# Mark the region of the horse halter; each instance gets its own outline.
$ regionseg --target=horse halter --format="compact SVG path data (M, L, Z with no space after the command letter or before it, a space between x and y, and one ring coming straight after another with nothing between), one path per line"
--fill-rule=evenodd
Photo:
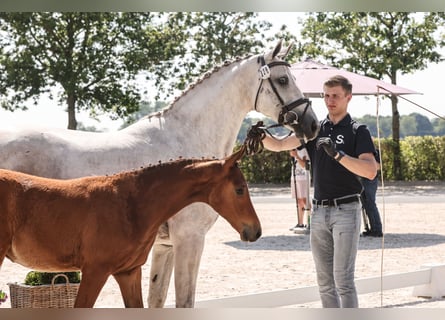
M300 98L287 104L285 104L277 89L273 83L270 77L270 69L275 66L283 65L289 67L290 67L290 64L284 61L274 61L268 64L267 65L265 61L264 56L259 56L258 60L261 64L259 71L261 81L256 94L254 109L257 110L257 102L260 91L263 84L263 81L267 79L272 89L279 100L282 107L278 117L278 122L280 126L287 125L299 125L299 117L297 113L294 109L305 103L306 105L301 116L302 120L311 104L310 100L306 98Z

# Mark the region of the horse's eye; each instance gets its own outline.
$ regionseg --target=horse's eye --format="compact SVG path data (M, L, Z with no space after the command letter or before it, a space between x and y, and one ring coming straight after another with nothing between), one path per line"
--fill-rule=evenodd
M280 77L278 80L280 85L287 85L289 82L289 80L287 76L282 76L284 77Z
M244 193L244 188L240 187L242 188L236 188L235 191L237 195L243 195Z

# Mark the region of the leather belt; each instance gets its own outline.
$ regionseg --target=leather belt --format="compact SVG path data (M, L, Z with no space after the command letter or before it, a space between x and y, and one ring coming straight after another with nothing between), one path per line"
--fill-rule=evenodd
M341 204L345 204L360 201L359 195L356 194L343 197L332 199L325 199L321 200L313 199L313 204L317 206L326 207L335 207Z

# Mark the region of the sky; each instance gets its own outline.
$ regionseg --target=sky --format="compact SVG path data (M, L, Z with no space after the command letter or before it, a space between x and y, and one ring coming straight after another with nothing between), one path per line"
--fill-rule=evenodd
M399 75L397 85L422 93L423 94L408 95L404 97L429 110L443 117L445 116L444 105L441 95L443 89L443 81L439 81L439 75L445 75L445 62L437 64L431 64L426 70L418 71L412 74ZM37 124L41 126L67 128L68 117L65 111L66 107L46 98L41 98L38 106L30 105L29 110L9 112L0 108L0 127L5 128L12 128ZM353 96L348 110L352 117L358 118L367 114L376 115L377 111L380 116L390 116L392 112L390 99L380 99L378 109L376 97ZM302 13L282 12L261 12L258 18L269 21L273 24L272 35L276 32L282 24L286 24L289 30L299 34L300 27L297 18ZM77 120L88 126L93 126L100 130L107 131L119 130L123 120L111 121L108 116L99 116L99 121L89 118L88 114L84 112L77 115ZM400 98L398 107L400 115L407 115L413 112L420 113L431 119L436 116ZM324 118L327 112L322 99L311 99L314 110L320 119Z

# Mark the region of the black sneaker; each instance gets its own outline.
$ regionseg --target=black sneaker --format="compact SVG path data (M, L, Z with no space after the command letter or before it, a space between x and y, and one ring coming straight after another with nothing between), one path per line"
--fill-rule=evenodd
M361 236L366 237L383 237L383 233L382 232L374 231L364 231L366 232L362 232Z

